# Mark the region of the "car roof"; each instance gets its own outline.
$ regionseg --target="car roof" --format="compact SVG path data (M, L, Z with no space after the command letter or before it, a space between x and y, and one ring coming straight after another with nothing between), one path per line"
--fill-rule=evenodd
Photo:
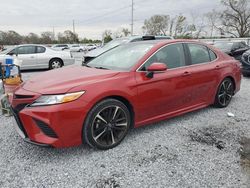
M142 43L147 44L164 45L174 43L193 43L202 44L207 46L207 44L202 42L196 41L198 40L182 39L166 39L164 40L151 40L139 41L131 43L126 44L129 45L138 44Z
M124 37L113 39L116 40L126 40L130 42L136 39L152 40L163 39L173 39L173 37L169 36L159 36L155 35L157 36L151 35L134 35L132 36Z
M17 45L14 47L19 47L32 46L41 46L46 48L46 46L45 45L37 44L20 44L22 45Z

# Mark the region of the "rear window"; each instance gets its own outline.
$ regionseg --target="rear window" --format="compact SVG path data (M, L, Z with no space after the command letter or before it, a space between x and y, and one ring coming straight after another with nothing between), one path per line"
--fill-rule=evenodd
M210 54L207 47L202 45L196 44L188 44L188 47L190 52L191 60L192 64L200 64L208 62L210 62Z
M37 46L37 53L44 53L46 50L46 48L41 46Z
M210 60L213 61L217 58L216 54L210 49L209 50Z

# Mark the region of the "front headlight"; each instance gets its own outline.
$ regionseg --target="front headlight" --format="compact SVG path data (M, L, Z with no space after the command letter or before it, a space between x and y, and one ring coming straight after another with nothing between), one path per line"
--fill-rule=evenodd
M80 91L82 92L70 93L58 95L43 95L36 100L30 105L29 105L30 107L41 106L52 105L56 104L60 104L70 102L76 100L82 96L85 92L86 91Z

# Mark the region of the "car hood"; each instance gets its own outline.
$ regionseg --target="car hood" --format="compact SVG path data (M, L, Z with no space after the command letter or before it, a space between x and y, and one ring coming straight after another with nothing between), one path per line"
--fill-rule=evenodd
M84 84L89 84L101 81L104 79L112 77L119 73L120 72L109 70L105 70L85 67L77 66L69 66L67 67L42 73L39 75L34 77L23 84L23 89L34 92L42 94L61 94L66 93L73 88Z

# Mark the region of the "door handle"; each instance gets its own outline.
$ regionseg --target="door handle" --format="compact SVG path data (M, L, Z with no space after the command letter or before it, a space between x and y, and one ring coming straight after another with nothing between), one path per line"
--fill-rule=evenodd
M187 76L191 75L191 73L187 71L186 71L181 75L183 76Z
M221 68L218 64L215 68L216 69L220 69Z
M30 56L30 58L36 58L34 56Z

